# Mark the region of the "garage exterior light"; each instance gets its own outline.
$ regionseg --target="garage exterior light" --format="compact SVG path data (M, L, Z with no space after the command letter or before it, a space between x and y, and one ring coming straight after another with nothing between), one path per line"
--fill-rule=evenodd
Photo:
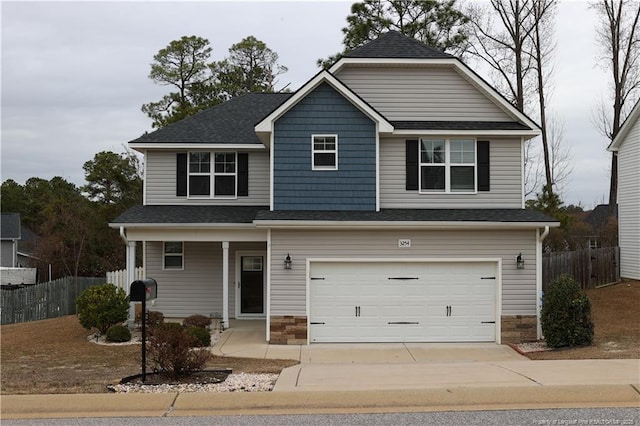
M524 269L525 263L525 262L521 252L519 254L516 259L517 269Z
M289 254L288 253L284 261L284 269L289 270L290 270L292 266L292 262L291 258Z

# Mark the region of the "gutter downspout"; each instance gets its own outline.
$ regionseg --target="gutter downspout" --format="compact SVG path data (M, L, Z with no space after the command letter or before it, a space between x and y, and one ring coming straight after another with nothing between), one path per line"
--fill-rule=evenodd
M544 230L541 235L536 231L537 238L536 245L536 309L537 331L537 338L539 341L542 337L542 331L540 318L541 318L542 290L542 243L548 235L550 231L549 226L545 226Z

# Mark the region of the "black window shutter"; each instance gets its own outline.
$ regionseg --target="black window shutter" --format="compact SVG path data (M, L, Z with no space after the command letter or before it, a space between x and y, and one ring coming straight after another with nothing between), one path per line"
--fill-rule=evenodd
M478 191L490 191L490 141L477 141L477 158L478 162L477 169Z
M177 153L176 160L176 196L187 196L187 153Z
M248 153L237 153L238 171L238 181L237 196L248 196L248 174L249 170L248 163Z
M418 140L406 140L406 190L418 190Z

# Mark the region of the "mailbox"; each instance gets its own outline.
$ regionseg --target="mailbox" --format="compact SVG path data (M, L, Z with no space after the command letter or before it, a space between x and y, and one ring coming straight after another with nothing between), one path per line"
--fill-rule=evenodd
M148 300L152 300L157 298L157 283L155 279L150 278L142 280L137 280L132 283L130 287L130 301L135 302L140 302Z

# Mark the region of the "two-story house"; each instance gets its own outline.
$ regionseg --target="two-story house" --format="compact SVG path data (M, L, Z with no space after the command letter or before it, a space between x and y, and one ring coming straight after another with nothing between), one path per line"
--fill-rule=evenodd
M555 222L542 214L524 209L524 142L540 133L537 125L508 102L460 60L392 31L338 59L332 67L318 73L293 94L249 94L229 101L131 141L128 146L145 154L144 202L113 221L127 243L128 269L133 270L136 242L143 242L145 274L158 280L158 298L154 308L170 318L221 312L226 326L230 318L258 318L266 320L265 337L270 343L294 344L314 342L501 342L531 340L539 337L542 241Z

